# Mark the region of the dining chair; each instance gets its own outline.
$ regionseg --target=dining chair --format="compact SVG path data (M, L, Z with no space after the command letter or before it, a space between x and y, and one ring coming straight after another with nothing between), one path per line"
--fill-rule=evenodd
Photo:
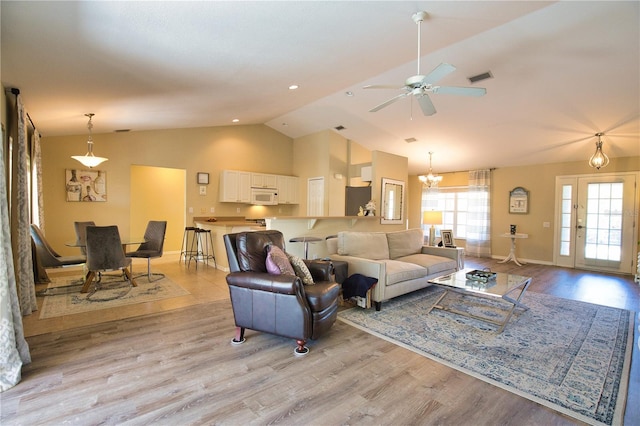
M117 225L111 226L90 226L86 227L86 239L87 265L88 273L85 283L82 288L81 292L86 293L89 289L97 273L116 271L122 271L127 281L134 287L138 286L130 273L131 259L126 257L122 245ZM92 294L99 289L97 280Z
M130 258L147 258L147 274L149 282L156 281L165 277L165 275L161 273L152 273L151 270L150 260L153 258L157 258L163 256L163 247L165 238L167 222L165 221L149 221L146 228L144 236L145 242L141 244L135 251L127 252L126 256ZM154 276L158 278L153 279Z
M95 221L87 221L81 222L75 221L74 225L76 236L76 243L80 249L82 254L86 255L86 226L95 226Z
M86 262L86 255L62 256L55 251L47 241L39 227L31 223L30 228L31 237L35 247L36 261L42 268L56 268L73 265L80 265Z

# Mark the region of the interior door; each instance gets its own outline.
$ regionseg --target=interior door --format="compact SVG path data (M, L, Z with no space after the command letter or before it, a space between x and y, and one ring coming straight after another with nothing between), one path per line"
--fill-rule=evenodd
M325 216L324 209L324 177L317 177L308 179L308 188L307 195L308 193L307 204L307 215L312 217Z
M619 273L632 273L635 253L635 235L637 235L637 226L634 212L637 201L637 174L631 173L622 174L603 174L586 176L558 177L556 187L556 220L555 259L557 265Z

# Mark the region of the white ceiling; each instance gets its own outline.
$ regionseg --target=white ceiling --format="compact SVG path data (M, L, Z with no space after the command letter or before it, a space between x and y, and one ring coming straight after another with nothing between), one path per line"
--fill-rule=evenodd
M411 174L428 170L428 151L433 151L434 172L571 161L587 161L595 147L595 132L605 132L604 151L611 157L640 156L640 2L445 1L352 1L46 2L1 2L1 76L3 86L19 88L30 116L45 137L86 133L86 113L94 112L94 134L124 129L141 130L233 125L230 120L239 118L239 125L264 123L293 138L342 125L340 134L372 150L380 150L408 157ZM469 86L468 77L491 70L494 78L474 84L487 89L487 94L480 98L440 94L430 95L438 113L425 118L414 100L407 98L373 114L368 110L402 91L361 89L365 84L401 84L417 71L417 28L410 16L421 9L430 14L422 26L422 74L447 61L458 69L440 81L440 85ZM297 91L287 90L294 83L301 86Z

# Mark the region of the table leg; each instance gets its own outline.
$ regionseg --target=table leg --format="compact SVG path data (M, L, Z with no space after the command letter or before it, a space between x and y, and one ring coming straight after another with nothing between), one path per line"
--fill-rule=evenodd
M515 254L516 246L516 238L511 238L511 246L509 255L504 259L503 260L498 262L499 263L506 263L509 261L513 261L516 265L521 266L526 263L525 262L519 261L517 258Z

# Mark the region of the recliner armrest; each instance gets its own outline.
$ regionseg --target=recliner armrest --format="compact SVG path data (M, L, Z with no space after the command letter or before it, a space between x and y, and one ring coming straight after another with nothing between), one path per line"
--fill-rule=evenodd
M226 276L228 285L257 290L281 294L295 294L300 293L300 289L303 285L301 279L292 275L274 275L266 273L256 272L233 272Z
M327 281L332 281L333 267L330 261L308 260L304 260L313 278L314 282Z

